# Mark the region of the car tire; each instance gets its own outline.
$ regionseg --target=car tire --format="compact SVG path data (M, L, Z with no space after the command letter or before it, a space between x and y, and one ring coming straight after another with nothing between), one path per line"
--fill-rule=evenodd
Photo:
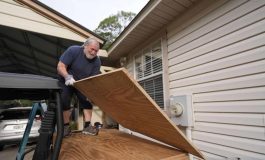
M1 152L4 148L4 145L2 144L0 144L0 150Z

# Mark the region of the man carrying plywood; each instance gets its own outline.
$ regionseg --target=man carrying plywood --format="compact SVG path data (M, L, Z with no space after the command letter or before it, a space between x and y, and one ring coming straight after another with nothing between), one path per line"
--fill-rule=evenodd
M84 128L82 133L90 135L98 135L98 129L91 125L92 109L93 106L87 98L83 94L73 87L74 81L78 80L99 74L100 72L101 61L97 55L99 48L99 42L93 38L89 38L82 46L70 46L61 56L57 66L57 70L59 75L59 79L60 85L62 89L61 97L62 101L64 124L64 137L68 136L72 133L69 126L70 110L70 105L72 94L76 94L80 104L83 108L84 116L85 123Z

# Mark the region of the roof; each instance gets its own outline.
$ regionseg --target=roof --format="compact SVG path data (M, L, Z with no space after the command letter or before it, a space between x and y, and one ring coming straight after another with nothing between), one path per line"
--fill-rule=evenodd
M105 40L101 37L90 30L84 27L78 23L74 21L60 13L56 11L44 4L38 1L19 0L15 0L17 1L28 7L35 12L41 15L42 16L44 16L58 24L63 26L66 27L72 31L72 35L74 33L76 33L82 37L80 40L83 42L84 38L92 37L96 39L102 44L104 44ZM49 32L45 32L45 34L51 34L52 36L56 36L53 34L59 34L59 38L60 37L64 36L57 30L57 31L53 33ZM42 32L41 30L37 30L37 32ZM74 40L73 37L69 37L73 40Z
M1 83L0 84L0 88L12 88L31 89L60 89L59 85L58 84L58 80L53 78L44 76L29 74L22 74L10 73L0 72L0 79Z
M108 56L109 60L113 62L118 61L120 57L126 56L129 53L134 50L135 46L139 46L151 37L165 27L178 16L187 10L195 4L197 0L150 0L146 5L131 22L113 43L110 47L108 51Z
M8 73L0 72L0 100L17 99L23 99L42 100L50 97L50 91L52 90L56 91L60 89L58 82L58 80L50 77L40 76L38 75L24 74Z
M77 23L37 1L19 0L1 0L0 5L0 71L4 72L23 73L34 74L55 77L57 76L56 67L60 56L70 45L80 45L89 37L94 37L103 45L105 41L104 39ZM107 56L106 50L100 50L98 55L104 58Z

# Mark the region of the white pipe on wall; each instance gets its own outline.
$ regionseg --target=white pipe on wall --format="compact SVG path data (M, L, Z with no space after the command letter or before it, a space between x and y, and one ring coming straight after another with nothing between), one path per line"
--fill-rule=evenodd
M192 138L191 127L186 127L186 136L191 142L192 140ZM194 160L194 158L192 154L189 154L189 160Z

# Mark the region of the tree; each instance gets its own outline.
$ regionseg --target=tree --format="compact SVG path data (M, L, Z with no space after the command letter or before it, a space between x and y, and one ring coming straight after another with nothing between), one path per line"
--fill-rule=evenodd
M136 15L135 13L129 12L121 11L116 14L117 15L112 15L108 17L101 21L97 28L93 31L96 33L105 39L106 39L106 43L103 47L103 49L108 49L110 46L125 28L132 20Z

